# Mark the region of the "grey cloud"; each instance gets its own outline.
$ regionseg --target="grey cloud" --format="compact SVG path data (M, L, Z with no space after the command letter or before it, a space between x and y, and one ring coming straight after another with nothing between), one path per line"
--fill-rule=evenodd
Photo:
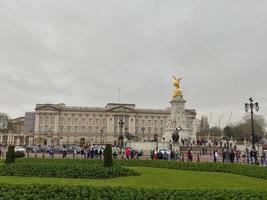
M121 101L135 103L140 107L163 108L169 106L172 89L170 75L176 74L184 77L182 84L188 107L192 107L198 110L200 114L221 113L228 113L233 109L235 121L243 116L243 104L249 96L254 96L262 105L261 110L262 114L267 115L265 102L267 98L265 83L267 42L265 38L267 34L267 5L266 1L219 1L215 0L193 1L140 1L126 1L122 0L106 1L68 1L64 0L48 1L1 1L0 7L0 88L3 94L0 98L0 110L16 116L22 115L24 111L33 110L35 103L52 102L64 102L73 105L104 106L107 102L118 101L118 88L121 88Z

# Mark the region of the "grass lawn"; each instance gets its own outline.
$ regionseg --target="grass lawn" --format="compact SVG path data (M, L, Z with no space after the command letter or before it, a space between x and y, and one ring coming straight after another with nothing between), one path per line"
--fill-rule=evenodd
M122 177L103 180L87 179L77 179L55 178L24 177L8 176L0 176L0 183L21 184L35 184L33 183L68 185L78 185L101 186L107 186L116 187L120 186L124 187L147 188L188 189L194 189L198 188L203 189L253 189L267 190L267 180L225 173L205 172L188 171L180 170L155 168L143 167L128 167L143 174L140 176Z

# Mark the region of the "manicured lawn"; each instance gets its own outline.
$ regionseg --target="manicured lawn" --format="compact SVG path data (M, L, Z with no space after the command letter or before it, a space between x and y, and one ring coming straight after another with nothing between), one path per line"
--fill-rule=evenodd
M195 188L204 189L247 189L267 190L267 180L226 173L204 172L189 171L181 170L155 168L143 167L128 167L143 174L140 176L122 177L103 180L87 179L78 179L56 178L23 177L7 176L0 176L0 183L21 184L30 184L37 183L48 184L71 185L105 186L118 187L118 186L125 187L145 188L178 189L197 189Z

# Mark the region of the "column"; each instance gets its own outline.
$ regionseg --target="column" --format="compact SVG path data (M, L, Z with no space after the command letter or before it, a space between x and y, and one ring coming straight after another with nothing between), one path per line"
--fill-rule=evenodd
M41 114L37 113L35 115L35 126L34 130L35 134L37 132L39 132L39 115Z
M130 116L129 119L129 132L134 135L135 135L135 120L134 116Z
M15 145L16 145L15 142L16 144L15 137L16 136L12 136L12 143L10 144Z
M11 136L7 135L7 145L10 145L10 137Z

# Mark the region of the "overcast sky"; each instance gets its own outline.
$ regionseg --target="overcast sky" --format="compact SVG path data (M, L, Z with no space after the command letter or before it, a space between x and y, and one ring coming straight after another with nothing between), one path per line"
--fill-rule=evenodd
M6 0L0 2L0 112L6 112L12 117L22 116L27 111L33 111L36 103L56 103L63 102L68 105L87 106L104 106L109 102L119 102L118 91L120 87L120 103L135 103L138 108L168 108L173 88L170 75L175 75L184 77L181 84L188 107L196 109L199 119L203 113L210 117L212 112L211 124L219 123L218 116L223 115L223 123L227 123L231 110L233 114L230 121L238 121L244 115L243 106L250 96L260 103L260 114L267 115L267 95L266 84L267 62L267 1L261 0L254 1L248 0L207 0L159 0L97 0L93 1L63 0L44 0L21 1Z

